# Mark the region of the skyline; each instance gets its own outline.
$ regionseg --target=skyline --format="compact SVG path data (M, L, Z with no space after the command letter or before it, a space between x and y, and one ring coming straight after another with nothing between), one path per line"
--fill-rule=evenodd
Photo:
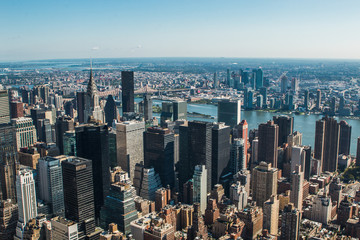
M291 2L282 0L271 2L260 0L248 2L231 0L227 1L183 1L179 2L157 1L109 1L105 2L89 1L76 1L49 2L40 0L28 2L1 2L0 7L3 11L0 19L4 24L3 33L0 37L0 61L87 58L91 56L95 58L190 57L261 58L287 58L352 59L359 59L360 47L357 43L360 38L360 33L355 31L358 21L357 12L360 2L351 0L345 2L336 0L315 2L309 0L298 2Z

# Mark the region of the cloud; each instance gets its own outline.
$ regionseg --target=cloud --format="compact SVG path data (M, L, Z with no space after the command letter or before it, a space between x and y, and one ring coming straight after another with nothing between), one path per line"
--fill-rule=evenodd
M100 49L100 47L99 46L95 46L90 50L95 51L96 51Z

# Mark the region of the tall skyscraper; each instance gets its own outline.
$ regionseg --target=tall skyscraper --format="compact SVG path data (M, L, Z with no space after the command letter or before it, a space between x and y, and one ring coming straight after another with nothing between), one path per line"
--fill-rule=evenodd
M199 203L201 212L203 214L205 213L207 198L207 170L205 166L206 165L196 165L195 168L193 178L193 202L195 203Z
M16 146L16 140L14 127L9 124L0 124L0 182L2 197L4 199L9 199L16 200L16 192L15 181L17 161L16 152L17 151Z
M148 121L152 119L153 118L152 99L150 94L149 94L145 94L143 98L144 104L144 117L145 121Z
M307 112L309 109L309 101L310 99L309 94L309 90L305 90L304 95L304 107Z
M292 239L297 240L299 236L300 225L301 217L301 213L295 208L293 204L288 204L285 208L282 214L281 231L281 235L280 239L283 240L287 240Z
M240 171L246 169L246 161L245 152L244 139L240 138L235 138L231 146L230 157L230 169L233 174L235 174Z
M317 95L316 106L317 110L320 110L321 108L321 91L319 88L317 91Z
M280 77L281 89L281 93L286 93L288 88L288 79L286 75L284 74Z
M65 132L68 131L73 131L75 130L74 126L74 120L70 117L66 116L62 116L58 118L57 119L55 124L56 132L56 143L59 148L60 154L64 154L64 140L63 142Z
M248 148L248 123L245 121L247 120L242 120L239 124L234 127L233 132L233 138L242 138L244 141L244 152L246 163L245 167L247 168L248 162L247 152Z
M331 98L330 107L330 111L331 115L335 115L336 111L337 111L336 106L336 98L335 96Z
M137 121L130 121L126 122L123 122L116 124L117 146L117 153L118 165L122 167L122 169L129 173L129 176L132 182L134 178L135 165L144 161L143 136L145 129L145 123Z
M50 157L40 158L38 163L39 185L39 198L46 203L50 205L50 210L52 214L59 216L64 216L65 212L64 202L63 183L61 163L58 158Z
M258 90L262 88L263 86L263 72L261 68L260 68L256 70L256 89Z
M121 72L122 90L122 105L123 113L126 112L133 112L135 111L134 106L134 72L132 71L123 71Z
M346 121L342 120L339 124L340 128L340 132L339 147L339 154L341 154L350 155L351 137L351 132L352 128Z
M320 160L322 167L322 171L328 171L333 172L337 170L338 163L339 143L340 133L340 129L339 125L335 119L330 117L325 116L320 120L316 121L314 157Z
M105 114L105 122L106 122L108 126L112 126L113 120L118 120L118 117L119 115L117 107L112 95L109 95L106 102L104 110Z
M271 163L272 166L277 167L277 157L278 153L277 149L279 140L279 129L278 125L273 122L275 121L268 121L267 123L263 123L259 125L258 136L259 136L258 157L258 161L260 162L265 161L263 162Z
M109 195L108 194L108 190L110 186L109 159L108 134L108 128L106 124L84 124L75 128L76 136L76 148L77 156L88 159L90 159L92 164L93 182L95 197L95 213L97 218L99 218L101 206L103 206L105 196Z
M0 90L0 124L9 123L10 121L10 111L9 98L7 90Z
M52 129L51 123L49 119L38 119L37 122L37 129L39 142L40 141L47 143L51 143L53 142L53 138Z
M216 89L219 87L218 77L217 79L217 73L215 72L213 76L213 85L214 83L213 88Z
M212 160L211 187L220 182L220 177L221 177L226 169L228 165L230 157L230 133L231 129L223 123L217 123L213 125L212 132L212 150L211 157L212 155Z
M33 176L32 170L28 169L21 169L18 173L16 177L16 189L18 208L18 223L16 232L16 236L22 240L24 228L28 221L38 216L37 207L36 193L35 186L35 182Z
M90 71L90 78L88 83L87 90L84 97L85 102L84 107L84 122L88 122L91 117L95 118L94 119L103 123L105 122L104 116L104 112L100 105L97 87L94 79L92 69Z
M356 160L356 166L360 166L360 137L358 137L357 140L357 145Z
M273 195L277 195L277 191L278 169L276 168L271 167L271 163L262 162L256 167L253 169L252 184L253 201L254 200L255 200L258 206L262 207L265 201L266 201Z
M296 78L292 78L291 85L291 89L295 94L298 90L298 86L299 88L298 83L298 79Z
M38 98L42 100L43 103L48 104L49 104L49 93L50 87L46 85L38 85L40 86L35 86L33 90L34 91L34 95L37 96L38 96Z
M174 134L169 129L165 129L154 127L150 127L144 134L144 144L145 167L154 167L155 171L160 175L162 185L166 187L168 184L172 189L175 185L174 148L174 140L175 142Z
M277 195L272 195L266 202L265 200L263 211L264 216L263 217L263 229L267 229L271 235L277 236L278 235L278 231L279 211L279 200Z
M293 133L294 119L295 118L290 116L284 115L273 116L273 120L275 124L277 124L279 129L278 146L282 146L285 143L287 143L287 139L289 135Z
M187 118L187 102L183 101L173 101L173 121L180 119L186 120Z
M24 148L32 146L37 140L36 129L33 123L33 120L30 118L21 117L21 118L12 119L11 122L14 127L15 127L16 135L16 142L17 150L20 150L20 148Z
M63 183L64 189L65 217L78 223L78 229L79 239L83 239L87 235L91 235L95 229L95 215L94 198L93 177L91 160L75 157L70 157L66 160L62 161Z
M230 69L227 69L226 76L226 84L229 88L231 83L231 78Z
M85 121L85 117L84 113L85 107L85 92L78 92L76 93L77 107L78 119L79 123L84 123Z
M240 100L231 101L229 100L222 100L218 102L218 122L223 122L227 125L231 127L235 127L236 125L240 123L241 115L241 104Z
M295 206L298 210L302 211L303 199L303 192L304 176L304 172L301 171L301 166L297 165L296 164L295 172L294 170L291 174L291 191L290 200Z

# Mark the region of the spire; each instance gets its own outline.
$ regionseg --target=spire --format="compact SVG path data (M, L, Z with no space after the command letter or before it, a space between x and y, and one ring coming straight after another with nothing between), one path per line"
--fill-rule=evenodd
M93 76L92 67L92 61L90 58L90 77L87 88L87 93L93 95L95 95L97 92L97 87L94 80Z

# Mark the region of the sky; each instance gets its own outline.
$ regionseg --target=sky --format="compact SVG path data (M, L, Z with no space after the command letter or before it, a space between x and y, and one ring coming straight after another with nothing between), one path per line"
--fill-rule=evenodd
M251 58L327 58L360 59L360 0L354 0L95 0L48 0L44 1L36 0L27 1L19 0L0 0L0 13L0 61L38 60L42 59L99 58L156 57L228 57Z

